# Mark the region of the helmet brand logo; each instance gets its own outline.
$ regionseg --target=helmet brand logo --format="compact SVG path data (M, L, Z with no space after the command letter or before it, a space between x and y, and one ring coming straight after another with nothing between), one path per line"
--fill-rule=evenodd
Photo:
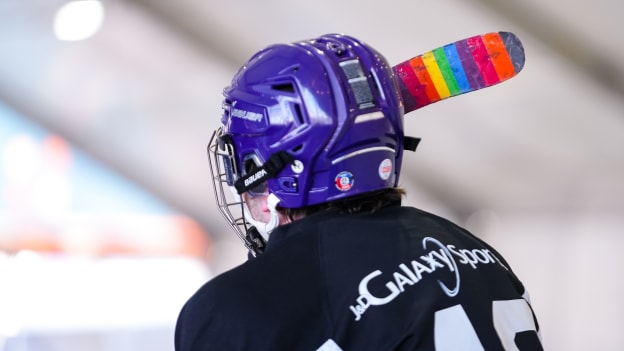
M232 108L230 112L232 117L235 117L255 122L258 122L262 120L263 116L261 113L243 110L235 108Z
M245 187L248 187L255 182L268 174L266 170L264 169L260 169L255 173L250 176L250 177L245 179L244 182Z

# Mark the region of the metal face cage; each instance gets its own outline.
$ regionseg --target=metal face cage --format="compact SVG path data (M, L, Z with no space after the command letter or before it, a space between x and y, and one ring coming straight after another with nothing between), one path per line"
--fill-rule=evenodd
M236 157L234 146L229 139L228 135L224 134L222 128L218 128L213 134L208 145L207 150L209 165L215 198L217 203L218 210L228 223L242 242L250 251L254 252L256 245L247 234L251 230L251 225L245 218L244 202L241 195L238 194L234 187L234 183L238 177Z

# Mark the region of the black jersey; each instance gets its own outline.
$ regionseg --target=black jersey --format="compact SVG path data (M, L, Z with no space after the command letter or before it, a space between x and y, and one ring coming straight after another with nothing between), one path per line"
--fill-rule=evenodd
M327 351L350 350L541 350L537 323L523 286L500 255L491 247L465 230L444 219L410 207L391 206L375 213L340 215L330 212L319 213L277 228L272 234L265 253L211 280L198 290L181 311L176 329L175 346L177 351L234 350L318 350Z

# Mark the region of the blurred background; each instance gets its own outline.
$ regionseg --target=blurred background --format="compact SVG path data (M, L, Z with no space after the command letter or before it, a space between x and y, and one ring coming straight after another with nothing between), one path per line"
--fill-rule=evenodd
M173 330L178 311L186 300L204 281L246 260L243 248L221 219L214 204L205 149L220 116L221 90L250 55L269 44L304 39L335 32L357 36L379 50L394 64L451 42L492 31L512 31L525 43L526 68L509 82L425 107L406 116L407 134L424 139L416 153L406 154L401 184L408 192L407 204L450 218L497 247L529 289L547 350L624 350L624 281L624 39L620 26L624 3L615 0L569 1L440 0L436 1L317 1L83 0L2 0L0 6L0 351L95 350L173 350Z

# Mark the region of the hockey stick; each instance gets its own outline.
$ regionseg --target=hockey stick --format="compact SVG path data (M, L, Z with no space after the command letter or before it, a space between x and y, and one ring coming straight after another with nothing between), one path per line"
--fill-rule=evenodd
M393 67L400 89L404 104L404 114L444 99L488 87L499 83L515 76L522 70L525 61L524 48L517 36L509 32L494 32L468 38L437 48L398 64Z

